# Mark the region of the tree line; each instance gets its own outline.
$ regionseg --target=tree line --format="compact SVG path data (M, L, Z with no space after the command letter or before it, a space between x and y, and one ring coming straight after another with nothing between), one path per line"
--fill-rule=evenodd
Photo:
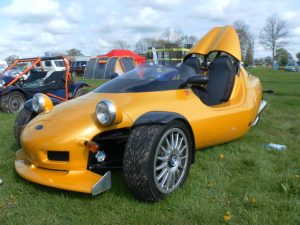
M248 24L242 20L233 21L233 25L236 30L239 37L241 47L242 59L246 65L259 64L271 64L276 61L282 66L286 65L289 61L293 60L293 56L284 48L288 42L288 35L289 33L286 21L281 18L276 13L267 18L264 26L260 32L258 38L259 43L263 45L266 49L271 51L271 56L254 60L254 52L255 38ZM166 28L161 34L159 38L144 37L137 41L133 46L125 40L121 39L117 40L112 43L112 47L115 49L131 49L140 54L145 55L150 47L156 46L162 46L166 47L170 46L175 47L184 47L186 44L193 45L197 42L198 38L194 35L186 35L180 29ZM82 51L75 48L73 48L66 51L66 54L70 56L83 56ZM9 64L19 57L15 55L11 55L5 59ZM300 61L300 52L298 52L295 57Z

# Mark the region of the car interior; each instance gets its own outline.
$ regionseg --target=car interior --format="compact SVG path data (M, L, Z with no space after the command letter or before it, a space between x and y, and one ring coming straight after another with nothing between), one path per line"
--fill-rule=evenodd
M64 71L52 71L47 73L51 73L50 75L45 72L38 72L34 73L26 80L25 84L23 84L25 90L27 91L36 93L41 92L46 92L52 90L60 89L64 89L65 87L65 82L66 72ZM36 81L41 80L44 82L38 82ZM36 83L37 84L33 84L33 82L37 82Z
M217 105L225 102L229 100L233 88L235 77L239 71L239 63L229 55L225 53L218 53L211 63L207 66L207 60L204 61L202 66L198 58L193 56L186 59L182 64L187 65L191 68L193 68L194 74L205 76L204 75L208 76L208 81L206 85L192 87L193 92L198 96L203 103L209 106ZM207 57L204 58L207 59Z

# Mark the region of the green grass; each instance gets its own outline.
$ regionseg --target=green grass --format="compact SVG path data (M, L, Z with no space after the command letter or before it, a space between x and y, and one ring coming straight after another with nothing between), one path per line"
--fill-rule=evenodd
M274 94L265 94L265 98L269 104L258 126L252 129L245 137L233 142L209 148L196 154L196 162L192 165L188 179L184 186L161 202L154 204L149 204L137 201L128 191L123 181L121 172L113 172L112 190L94 197L78 193L57 190L25 181L14 172L14 162L16 147L13 137L13 126L15 115L11 115L0 113L0 178L4 180L0 190L0 224L165 224L204 224L208 225L225 224L294 224L300 224L300 156L299 152L300 136L300 74L262 69L254 69L250 72L260 77L263 82L264 89L274 89ZM270 142L284 144L288 147L286 151L269 151L263 148L263 144ZM224 222L224 216L228 213L232 216L230 222ZM224 158L219 158L222 153Z

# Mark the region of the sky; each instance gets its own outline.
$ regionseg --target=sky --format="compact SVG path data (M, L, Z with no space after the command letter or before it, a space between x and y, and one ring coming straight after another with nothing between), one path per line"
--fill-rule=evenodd
M266 19L273 14L278 14L282 19L286 20L289 32L288 44L285 48L295 57L296 52L300 52L300 0L290 0L254 0L250 1L242 0L122 0L0 0L0 59L4 59L10 55L17 55L21 58L27 57L42 56L46 51L55 52L64 52L69 49L74 48L80 49L83 54L91 56L107 53L113 48L113 42L117 40L125 40L130 44L132 49L138 40L145 37L160 38L165 28L177 29L188 35L196 35L199 39L213 27L233 24L237 20L244 20L249 27L255 39L255 58L270 56L271 52L259 44L259 32L264 27Z

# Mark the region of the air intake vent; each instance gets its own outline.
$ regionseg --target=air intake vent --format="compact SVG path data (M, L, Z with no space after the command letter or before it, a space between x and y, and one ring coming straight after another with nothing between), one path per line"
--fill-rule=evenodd
M67 151L48 151L48 158L49 160L58 161L69 161L69 152Z

